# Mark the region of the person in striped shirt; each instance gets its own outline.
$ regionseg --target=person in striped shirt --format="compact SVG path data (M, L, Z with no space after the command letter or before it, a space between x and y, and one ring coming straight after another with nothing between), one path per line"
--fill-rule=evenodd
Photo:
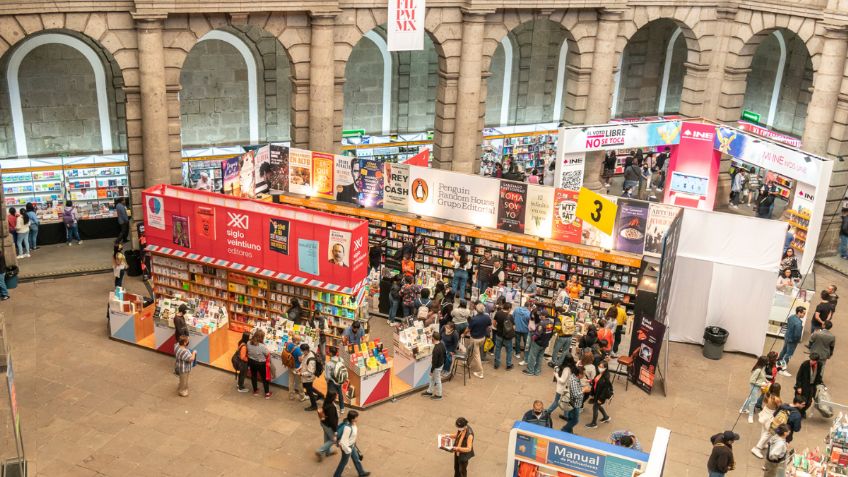
M188 388L189 375L196 357L196 351L192 351L188 349L189 337L185 335L179 336L178 346L175 352L175 372L179 377L178 394L182 397L187 397L189 393Z

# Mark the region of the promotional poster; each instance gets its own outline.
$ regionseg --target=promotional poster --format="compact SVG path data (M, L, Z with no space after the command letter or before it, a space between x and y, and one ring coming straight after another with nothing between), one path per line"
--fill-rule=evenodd
M358 204L359 198L359 193L356 187L354 176L359 174L359 160L354 157L343 156L335 155L335 175L334 180L336 192L336 200L347 203Z
M255 151L251 150L246 152L240 156L240 160L238 168L238 191L233 190L233 195L239 197L253 198L255 195L255 178L254 174L255 160Z
M314 196L330 199L335 199L334 172L335 174L334 156L331 154L312 152L312 175Z
M289 148L284 146L270 145L270 177L268 178L270 193L283 193L288 192L289 178L289 168L288 164Z
M492 179L473 175L459 174L444 170L410 166L410 197L408 201L409 212L426 216L453 220L483 227L496 228L499 198L499 187L494 187Z
M368 221L278 204L223 196L213 193L196 191L176 186L158 185L143 191L143 200L146 205L145 230L149 245L163 247L196 256L193 260L201 261L207 258L232 262L234 268L255 267L255 273L290 280L297 278L297 269L306 274L300 276L342 288L357 289L367 276L368 242ZM200 240L207 233L197 229L198 221L189 219L203 215L215 218L207 224L213 225L215 240ZM158 219L148 211L158 209L164 216L164 229L151 226Z
M383 208L403 212L407 211L407 202L409 194L409 165L387 162L384 165L384 177L385 181L384 188L384 199Z
M197 225L198 236L204 239L214 241L216 238L215 223L215 211L214 207L198 206L195 212L195 218Z
M503 230L522 233L524 232L524 221L527 190L527 184L525 183L501 180L500 185L497 228Z
M651 393L653 387L666 327L665 325L646 316L642 316L634 323L630 351L631 356L638 348L638 352L634 358L634 368L635 372L633 376L635 384L645 391Z
M556 240L575 243L581 243L582 227L582 221L576 215L577 204L579 193L576 191L567 190L557 188L554 193L554 207L552 236Z
M555 189L551 187L546 187L537 185L529 184L527 188L524 224L524 233L540 237L548 238L552 237L552 233L554 217L554 209Z
M360 167L358 177L355 177L356 186L359 192L359 204L366 207L372 207L379 208L383 206L383 192L384 188L383 173L383 162L375 159L360 159L359 163Z
M618 250L638 254L642 254L644 247L649 211L649 202L624 199L619 199L617 203L618 207L614 230L615 244L615 249Z
M650 206L645 237L644 254L649 256L660 257L662 253L662 249L663 239L672 222L681 209L674 206L652 203Z
M312 152L303 149L289 148L289 192L311 196L313 195L312 172Z
M710 211L714 208L721 154L714 150L714 143L716 139L716 126L698 123L683 122L679 146L673 149L669 163L663 202L679 206L691 207Z
M255 171L254 182L254 193L253 197L258 197L266 195L270 192L271 169L270 158L271 145L267 145L258 149L255 154L254 163Z
M227 195L240 196L240 186L238 180L241 157L237 156L222 161L223 193Z

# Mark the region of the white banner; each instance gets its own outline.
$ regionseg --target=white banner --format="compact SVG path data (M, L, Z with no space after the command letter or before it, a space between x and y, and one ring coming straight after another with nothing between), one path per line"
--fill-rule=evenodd
M525 225L524 233L527 235L550 238L552 234L555 188L530 184L527 189L524 221Z
M415 214L446 219L484 227L496 228L499 197L498 181L488 178L410 165L408 211Z
M583 180L585 161L585 153L581 152L573 153L566 153L562 148L558 148L558 154L559 158L556 165L555 179L554 186L558 188L575 191L579 191L583 184Z
M420 51L424 49L425 20L425 0L388 0L388 51Z
M384 187L383 208L398 211L407 211L407 203L409 195L409 180L410 174L409 165L386 162L384 165Z
M569 127L562 130L558 149L568 153L584 151L636 148L671 145L679 143L681 125L681 121L661 121L659 122L633 123L595 126Z

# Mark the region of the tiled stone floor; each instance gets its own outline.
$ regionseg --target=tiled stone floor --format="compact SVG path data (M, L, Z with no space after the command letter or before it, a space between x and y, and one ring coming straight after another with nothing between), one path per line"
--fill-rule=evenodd
M112 269L111 261L114 239L85 240L82 245L75 244L68 246L64 243L40 246L38 250L32 252L31 257L18 260L21 279L35 279L50 276L98 272Z
M231 375L201 366L192 373L190 398L177 398L172 358L107 338L105 319L106 295L112 280L109 274L25 283L12 292L13 299L0 304L6 318L16 364L18 392L31 475L64 477L97 475L120 476L330 476L337 461L333 458L317 464L313 452L322 441L315 414L303 412L303 404L289 401L280 389L270 401L235 392ZM494 371L488 364L483 380L475 379L466 386L456 382L446 384L444 401L434 402L415 395L365 411L360 420L360 445L366 455L365 466L376 476L451 476L451 457L433 446L436 433L450 430L457 415L468 418L476 432L476 455L470 466L470 476L503 476L508 430L537 397L549 402L554 392L549 373L535 379L522 375L519 369ZM590 431L580 426L580 434L604 440L612 430L625 428L634 431L647 449L657 425L672 429L666 477L704 476L710 435L732 427L745 396L752 357L729 353L719 362L702 359L699 346L671 344L668 397L657 391L651 396L619 382L609 410L614 422ZM846 362L845 344L848 334L837 315L837 352L825 375L836 401L847 401L848 384L841 368ZM735 429L743 436L736 450L738 465L732 476L761 476L760 463L748 451L758 436L758 428L742 420ZM821 445L829 424L817 416L807 421L795 442L797 447ZM8 410L0 409L0 458L10 457ZM820 266L819 286L832 281L848 291L848 280ZM383 320L374 320L378 333L386 333ZM129 280L131 290L142 291L141 282ZM789 389L795 378L779 378ZM798 355L792 364L793 372L803 357ZM356 475L351 466L345 476Z

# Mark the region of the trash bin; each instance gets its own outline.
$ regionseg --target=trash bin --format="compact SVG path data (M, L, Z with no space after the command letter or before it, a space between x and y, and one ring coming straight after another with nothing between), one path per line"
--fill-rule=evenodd
M726 342L729 335L728 331L722 328L714 326L706 327L704 334L704 344L702 352L703 356L709 359L718 360L722 357L724 345Z
M126 272L128 276L136 277L141 275L142 273L140 256L140 252L135 250L132 250L124 252L125 258L127 262L128 267Z
M13 289L17 287L18 283L18 279L19 269L17 266L9 266L6 271L5 278L6 287L9 289Z

